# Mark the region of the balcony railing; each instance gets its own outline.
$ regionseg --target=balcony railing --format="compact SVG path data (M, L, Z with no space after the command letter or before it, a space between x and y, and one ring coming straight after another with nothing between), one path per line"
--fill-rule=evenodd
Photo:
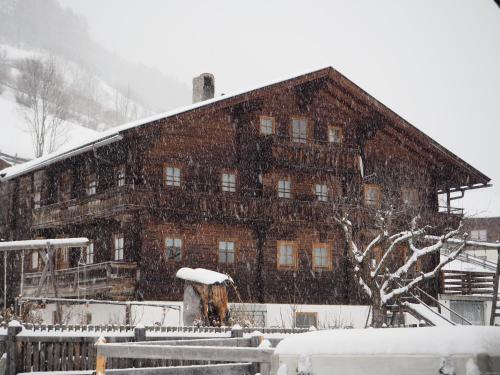
M300 167L307 166L315 168L330 170L343 169L350 169L357 168L357 155L359 155L359 150L357 146L349 144L337 144L328 142L314 141L309 141L306 143L293 142L290 138L284 137L270 136L260 142L263 158L275 165L288 167L293 166Z
M103 193L70 200L37 208L33 210L32 228L38 229L60 225L82 222L90 218L101 218L111 216L126 211L131 211L143 207L144 203L143 194L127 187L109 190Z
M106 262L82 266L74 268L61 269L55 271L55 280L58 291L59 297L66 298L92 298L100 296L118 298L123 297L132 296L135 289L136 273L137 266L135 263L119 262ZM28 297L32 297L36 296L40 281L42 277L42 272L28 273L24 275L23 292L23 296ZM54 297L55 295L52 285L52 280L50 274L48 274L41 290L40 297Z

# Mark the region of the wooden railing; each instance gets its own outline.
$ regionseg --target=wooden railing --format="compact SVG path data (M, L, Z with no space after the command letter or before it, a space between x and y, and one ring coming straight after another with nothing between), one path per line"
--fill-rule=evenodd
M260 141L261 152L263 159L270 161L273 165L298 167L302 167L306 166L317 169L335 170L340 169L355 168L357 164L357 155L359 155L359 150L357 146L349 144L340 144L310 140L306 143L294 142L288 137L271 136Z
M109 190L103 193L70 200L40 207L33 210L32 227L35 229L40 229L45 227L82 222L91 218L101 218L111 216L125 211L129 211L141 208L144 204L144 194L127 187L122 188Z
M493 284L495 276L495 273L457 271L443 270L440 275L440 293L444 294L465 295L472 295L493 296Z
M112 296L116 294L121 296L132 295L135 285L137 264L133 263L117 262L106 262L89 265L84 265L77 268L60 269L55 271L56 283L58 286L59 297L67 298L81 296L92 297L101 294ZM28 273L24 275L23 297L29 297L35 296L42 276L42 272ZM46 297L54 297L54 290L45 286L42 294Z

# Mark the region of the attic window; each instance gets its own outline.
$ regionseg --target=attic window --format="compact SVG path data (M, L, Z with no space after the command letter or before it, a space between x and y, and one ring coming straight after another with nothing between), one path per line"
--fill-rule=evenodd
M343 135L342 128L341 128L337 126L329 126L328 131L328 140L330 143L334 143L338 144L342 143Z
M302 143L306 143L308 134L307 129L308 124L306 119L302 118L293 118L292 121L292 138L293 142Z
M271 135L275 133L275 121L273 117L265 116L260 116L260 134L265 135Z
M323 202L327 202L328 200L328 188L326 184L316 184L315 187L315 194L318 201Z
M234 242L226 241L220 241L219 244L219 263L234 263L235 253L235 249Z

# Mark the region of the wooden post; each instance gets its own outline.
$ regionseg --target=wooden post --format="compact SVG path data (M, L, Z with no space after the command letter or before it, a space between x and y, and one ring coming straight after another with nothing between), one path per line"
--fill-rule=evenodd
M99 375L103 375L105 374L106 366L106 357L100 353L100 349L99 346L106 343L106 340L101 336L97 341L95 345L97 350L96 365L96 374Z
M14 375L18 373L20 369L18 362L22 358L18 358L17 342L16 337L18 333L23 329L19 322L15 321L11 321L7 329L7 340L6 344L7 360L7 375Z
M490 318L490 324L492 327L495 323L496 311L498 296L499 287L500 267L500 248L498 248L497 251L497 263L495 275L494 280L493 291L492 304Z
M231 329L231 337L234 338L239 338L243 337L243 329L238 325L234 325Z
M141 342L146 341L146 329L144 326L140 325L139 325L135 327L134 332L134 341L137 342Z

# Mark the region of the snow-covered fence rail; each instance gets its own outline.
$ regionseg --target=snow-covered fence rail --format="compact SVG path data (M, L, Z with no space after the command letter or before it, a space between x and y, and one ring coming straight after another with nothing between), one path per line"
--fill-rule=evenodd
M13 324L7 325L3 322L0 326L0 355L7 352L7 375L21 372L42 371L77 371L94 370L96 363L96 342L100 337L104 337L107 343L132 343L141 345L148 344L158 346L167 345L187 346L195 344L204 345L209 343L213 346L241 347L251 347L252 339L250 333L256 330L256 328L243 328L235 330L228 327L135 327L128 325L69 325ZM190 361L178 359L135 359L124 357L110 359L107 364L109 369L117 369L137 367L146 367L194 365L213 363L216 359L211 359L204 361ZM269 340L274 347L281 339L281 335L305 332L305 329L281 329L257 328L261 332L271 336ZM247 365L239 364L231 369L239 371ZM189 344L187 340L195 340Z
M440 292L443 294L470 295L481 295L492 296L493 292L495 273L479 272L467 272L446 270L441 272L440 279Z
M217 374L245 374L258 372L263 375L269 374L272 355L275 351L266 345L262 345L263 339L262 334L246 338L241 337L242 333L241 329L232 330L232 337L225 339L204 339L116 344L106 343L101 339L97 344L97 354L96 373L147 374L151 369L141 369L133 368L108 371L110 359L113 364L117 361L128 361L132 359L142 367L144 361L156 361L155 374L202 374L206 375Z

